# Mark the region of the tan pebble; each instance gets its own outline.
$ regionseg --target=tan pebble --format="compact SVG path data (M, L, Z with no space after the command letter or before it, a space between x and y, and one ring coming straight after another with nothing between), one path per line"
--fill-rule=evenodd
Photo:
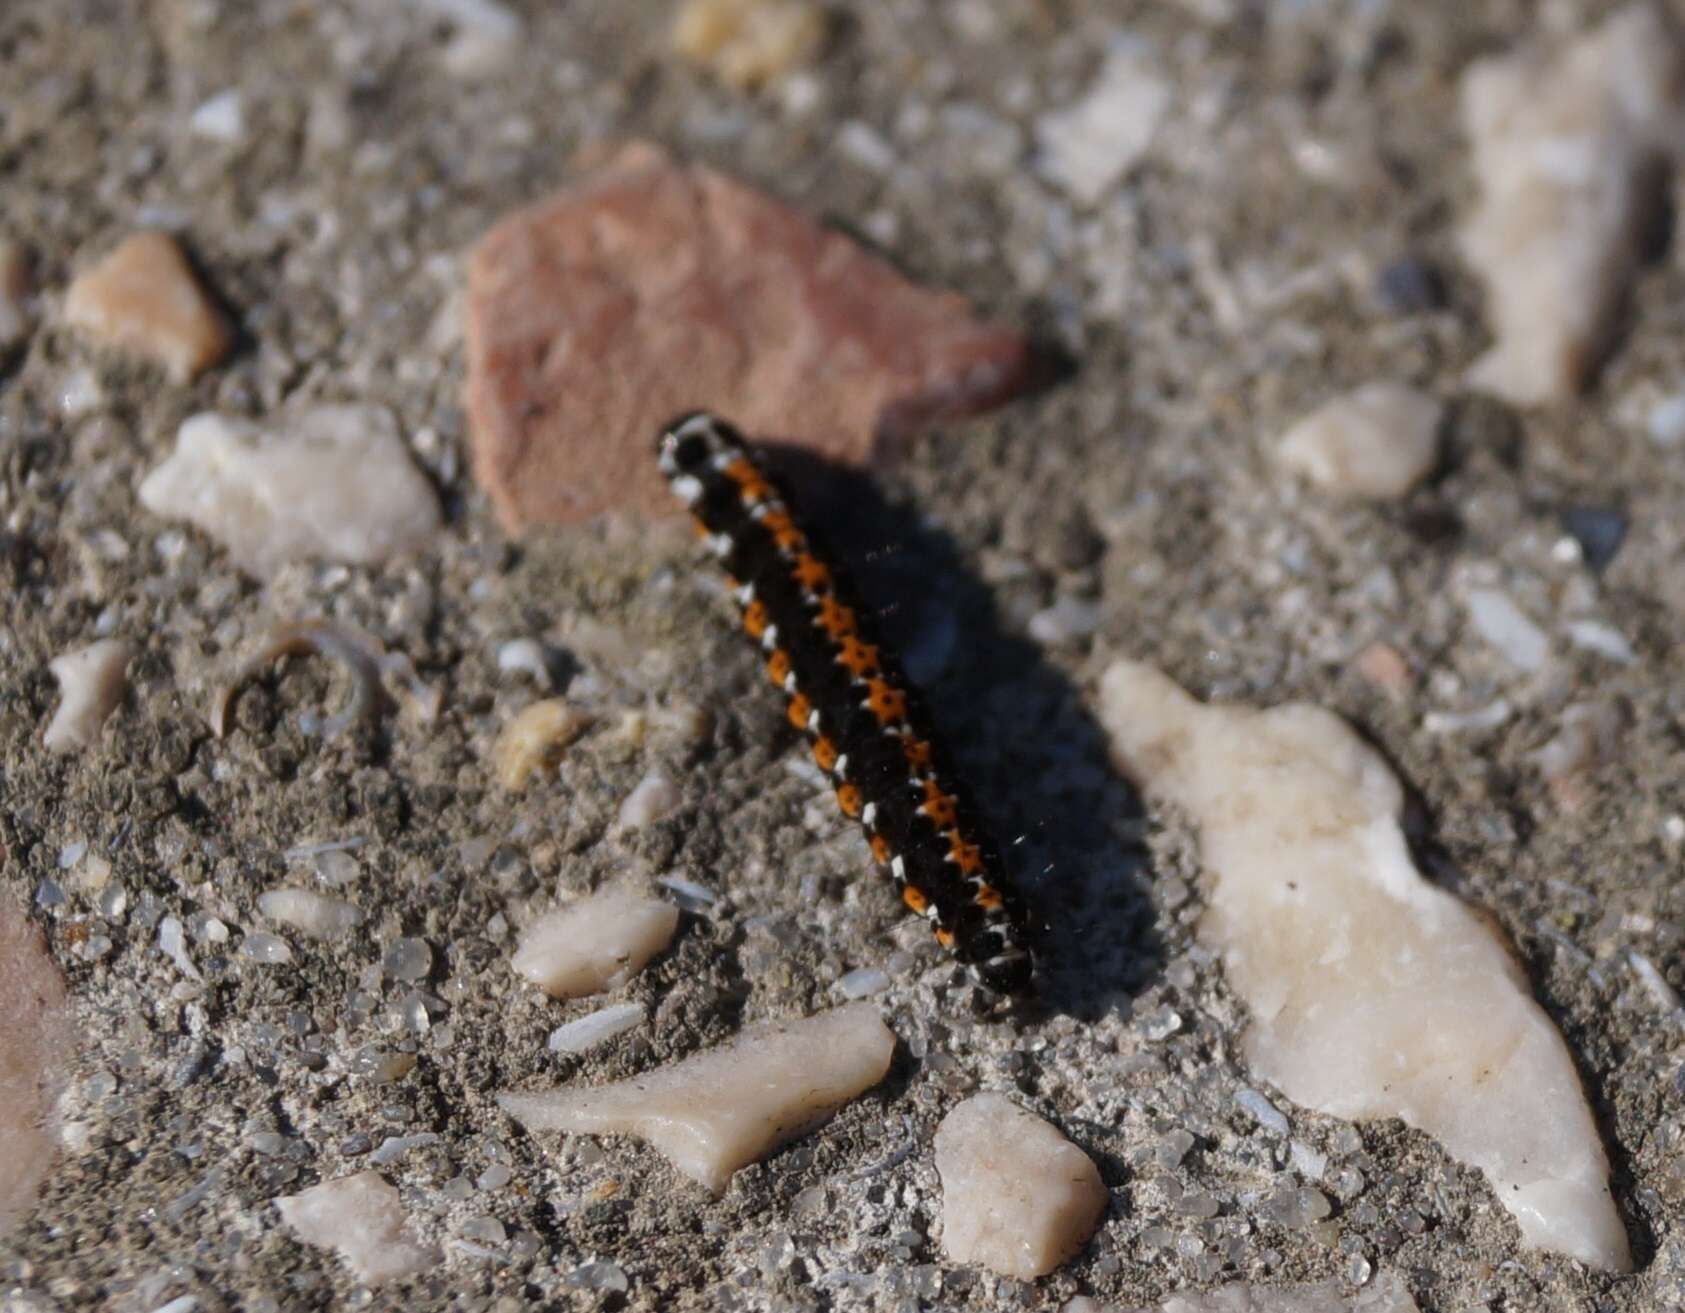
M944 1118L935 1136L935 1156L943 1193L943 1252L955 1262L979 1264L1001 1274L1026 1281L1049 1273L1075 1255L1092 1237L1110 1197L1091 1158L1050 1124L999 1094L983 1093L961 1103Z
M826 28L824 10L810 0L685 0L678 10L673 31L674 46L682 56L708 69L723 82L739 90L750 90L773 83L813 59L823 44Z
M548 699L531 705L515 716L504 728L497 741L493 754L495 773L500 784L511 792L523 788L533 773L554 763L559 754L591 724L593 716L561 699Z
M1383 642L1373 642L1364 648L1353 660L1353 668L1360 676L1380 690L1394 697L1402 697L1408 692L1411 684L1411 676L1408 663L1395 647Z
M161 232L143 232L127 239L104 260L75 279L66 297L65 312L69 323L103 345L146 358L162 366L175 382L185 383L226 356L233 338L223 317L204 292L176 241Z

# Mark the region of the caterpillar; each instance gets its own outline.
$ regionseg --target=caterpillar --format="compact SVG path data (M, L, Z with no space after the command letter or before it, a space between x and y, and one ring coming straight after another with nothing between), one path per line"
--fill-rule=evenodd
M804 735L814 760L830 779L841 811L861 824L876 864L892 877L907 908L928 920L939 943L971 966L986 987L1007 995L1027 994L1034 980L1023 905L1006 876L997 848L977 824L972 805L934 738L922 701L887 648L878 640L848 581L799 526L785 496L737 429L707 412L682 415L660 431L657 461L674 494L688 507L705 546L726 570L745 634L760 648L768 678L784 694L786 719Z

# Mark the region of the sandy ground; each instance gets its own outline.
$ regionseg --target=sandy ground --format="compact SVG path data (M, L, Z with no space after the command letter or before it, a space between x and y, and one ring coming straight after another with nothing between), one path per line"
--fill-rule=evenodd
M27 1224L0 1243L0 1291L15 1309L150 1309L190 1293L207 1309L406 1308L1053 1308L1078 1291L1138 1304L1189 1286L1402 1274L1424 1310L1655 1310L1685 1304L1680 1022L1631 971L1631 952L1681 976L1679 700L1681 456L1651 441L1643 418L1682 378L1685 266L1676 255L1645 274L1622 347L1584 403L1521 417L1460 392L1457 377L1484 344L1477 291L1452 256L1452 226L1471 188L1453 114L1458 71L1526 30L1531 5L1024 1L853 6L813 77L814 105L728 94L667 55L665 5L528 5L519 47L481 81L443 68L449 26L419 3L10 0L0 11L0 225L33 251L44 300L39 331L0 363L0 887L30 901L76 994L84 1033L65 1106L79 1130ZM502 212L559 184L581 142L651 135L875 240L900 265L1060 344L1075 366L1061 384L988 420L925 438L899 473L841 485L825 516L910 658L1050 928L1040 1010L1000 1019L870 875L862 845L816 788L713 589L682 545L623 526L506 541L466 473L455 291L461 251ZM1203 695L1334 706L1381 744L1419 796L1427 868L1501 921L1575 1055L1605 1135L1640 1272L1612 1279L1519 1246L1485 1182L1398 1123L1358 1128L1289 1108L1294 1138L1327 1155L1328 1220L1296 1229L1271 1219L1268 1197L1299 1182L1285 1147L1238 1109L1240 1011L1189 930L1200 909L1190 835L1171 817L1143 818L1109 763L1089 705L1095 674L1118 653L1152 661ZM712 1201L636 1144L527 1139L491 1102L499 1087L625 1076L726 1038L747 1021L822 1007L846 970L888 963L885 1016L903 1043L888 1083ZM448 507L449 527L421 559L379 570L293 566L266 589L241 576L210 541L140 510L134 488L197 409L256 415L306 399L388 403ZM946 1108L974 1088L1011 1091L1096 1157L1115 1201L1095 1242L1059 1274L1029 1286L942 1264L932 1132ZM536 997L506 967L515 927L552 896L626 873L683 875L719 896L684 919L675 947L624 992L651 1010L644 1029L580 1059L545 1052L549 1029L583 1011ZM188 388L86 347L56 317L68 277L144 224L176 229L243 334L235 357ZM1443 470L1399 504L1341 508L1295 487L1266 461L1261 443L1334 390L1386 375L1425 384L1453 407ZM276 620L326 612L401 646L445 694L437 724L397 714L324 745L298 719L344 692L325 663L294 661L246 690L226 740L204 726L204 688ZM1034 120L1079 96L1110 37L1148 41L1175 88L1174 107L1142 168L1097 210L1071 206L1031 166ZM538 693L495 665L498 644L531 634L555 639L599 703L696 702L715 720L708 740L586 738L552 779L511 797L489 775L495 729ZM382 1168L447 1261L406 1287L360 1297L339 1262L290 1238L270 1201L361 1167L387 1136L436 1134ZM237 951L296 843L356 837L363 933L264 965ZM51 759L39 741L56 699L50 657L109 632L137 642L133 692L93 752ZM1473 580L1500 584L1549 630L1594 613L1633 643L1625 665L1558 642L1549 671L1523 680L1468 627L1461 591ZM1631 731L1565 804L1528 763L1567 704L1623 698ZM1560 547L1568 505L1619 508L1630 532L1601 577ZM418 1034L382 955L402 935L431 944L430 1028ZM614 833L618 802L653 767L681 784L682 808L643 832ZM1098 632L1052 648L1027 637L1027 618L1066 593L1100 603ZM1382 269L1406 258L1440 272L1444 304L1402 314L1376 293ZM233 145L189 133L193 108L238 85L247 128ZM1399 649L1414 679L1397 697L1366 683L1351 661L1373 639ZM1432 734L1426 712L1481 708L1502 696L1517 710L1496 730ZM894 165L872 169L836 144L851 120L888 142ZM158 952L157 923L181 918L200 982ZM111 861L111 885L89 891L72 856L80 843ZM1577 25L1594 7L1563 3L1545 16Z

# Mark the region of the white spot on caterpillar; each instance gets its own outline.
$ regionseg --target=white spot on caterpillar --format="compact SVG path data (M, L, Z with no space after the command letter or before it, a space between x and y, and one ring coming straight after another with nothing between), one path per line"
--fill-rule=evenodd
M703 484L694 476L686 474L675 477L671 480L672 489L677 496L688 505L692 505L702 498L704 490Z

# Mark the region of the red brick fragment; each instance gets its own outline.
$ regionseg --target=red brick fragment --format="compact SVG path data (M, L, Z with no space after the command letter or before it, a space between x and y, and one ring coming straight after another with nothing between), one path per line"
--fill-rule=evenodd
M655 430L680 412L706 407L760 438L794 443L832 461L859 466L884 457L900 438L928 423L978 412L1018 394L1031 383L1032 353L1023 335L975 320L962 296L916 286L852 241L783 204L700 165L678 163L657 147L635 142L569 188L503 219L471 254L467 295L468 411L475 471L506 527L575 522L616 507L666 514L673 509L650 452Z

